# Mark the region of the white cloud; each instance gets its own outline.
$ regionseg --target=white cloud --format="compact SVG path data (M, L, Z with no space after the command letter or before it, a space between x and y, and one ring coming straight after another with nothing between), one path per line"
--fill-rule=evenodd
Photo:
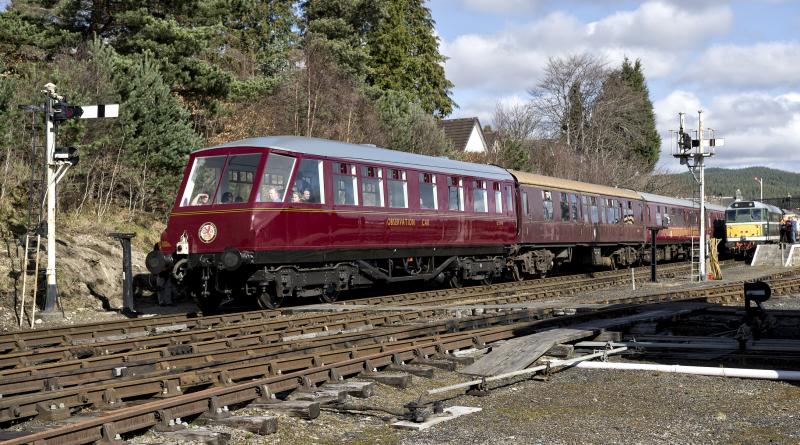
M522 11L529 11L535 9L541 2L534 0L463 0L464 4L469 8L475 10L496 13L516 13Z
M702 84L718 86L773 87L777 86L786 87L793 87L800 86L800 42L767 42L744 46L740 45L718 45L708 48L697 59L697 63L690 66L687 78Z
M657 78L669 75L679 64L679 58L684 50L728 29L731 21L730 9L723 6L704 9L691 15L671 4L659 2L649 2L632 11L619 12L595 22L587 23L572 15L562 12L553 12L538 20L522 26L509 26L502 32L491 34L464 34L451 41L442 40L441 52L450 59L445 64L448 78L459 88L477 88L504 94L530 89L535 86L550 58L585 52L589 52L605 56L613 64L619 64L624 56L642 59L648 78ZM702 23L713 19L714 24Z
M744 92L722 95L711 98L707 105L708 110L703 113L704 126L714 128L718 137L725 137L725 145L716 150L716 156L707 162L709 166L730 167L743 167L753 165L762 165L791 170L800 170L800 108L800 94L772 95L761 92ZM657 116L657 125L663 141L660 165L675 171L681 168L670 154L670 131L678 128L677 112L682 111L687 112L686 124L689 129L697 128L697 110L705 106L695 94L679 90L654 103Z

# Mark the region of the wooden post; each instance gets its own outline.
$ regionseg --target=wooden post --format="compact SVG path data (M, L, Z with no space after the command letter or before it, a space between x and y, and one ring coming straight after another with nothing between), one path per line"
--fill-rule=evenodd
M27 277L28 258L29 242L30 238L29 234L25 234L25 250L22 268L22 274L23 278L21 300L20 304L19 317L19 327L21 327L23 323L24 309L26 289Z
M36 299L38 288L39 261L40 255L40 247L41 235L37 233L37 247L35 259L35 266L34 289L31 309L30 322L30 326L33 330L34 326L36 305Z

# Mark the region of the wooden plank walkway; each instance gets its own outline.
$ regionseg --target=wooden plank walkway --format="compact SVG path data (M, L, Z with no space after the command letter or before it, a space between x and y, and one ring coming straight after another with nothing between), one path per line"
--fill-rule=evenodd
M658 320L688 313L698 309L698 306L675 305L671 308L665 308L613 319L601 319L578 324L570 327L548 330L510 340L496 348L479 360L459 371L463 374L478 376L492 376L525 369L532 364L548 350L556 344L572 342L584 338L595 336L604 330L620 328L637 322Z

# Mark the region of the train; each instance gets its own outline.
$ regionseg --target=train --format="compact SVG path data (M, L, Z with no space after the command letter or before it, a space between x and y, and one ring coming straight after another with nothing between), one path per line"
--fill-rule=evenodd
M390 286L405 282L424 282L459 288L468 283L487 283L501 279L520 280L543 276L566 265L613 268L651 261L650 245L655 241L657 260L687 259L698 233L699 208L691 201L506 169L499 167L329 140L292 136L272 136L241 140L191 152L165 231L145 260L148 271L159 280L161 292L191 296L204 308L213 308L234 300L256 301L263 308L277 308L287 299L315 297L324 302L334 302L342 292L357 288ZM707 236L724 237L725 208L707 205ZM650 227L661 228L653 241Z
M781 222L785 212L778 207L757 201L737 200L729 205L726 211L726 227L727 247L732 254L745 257L751 257L759 244L777 243L781 241Z

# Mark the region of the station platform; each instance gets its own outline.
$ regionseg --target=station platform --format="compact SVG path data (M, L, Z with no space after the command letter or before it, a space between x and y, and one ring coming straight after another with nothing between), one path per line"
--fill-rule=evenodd
M751 266L765 266L788 267L800 266L800 243L794 244L766 244L758 245L752 259Z

